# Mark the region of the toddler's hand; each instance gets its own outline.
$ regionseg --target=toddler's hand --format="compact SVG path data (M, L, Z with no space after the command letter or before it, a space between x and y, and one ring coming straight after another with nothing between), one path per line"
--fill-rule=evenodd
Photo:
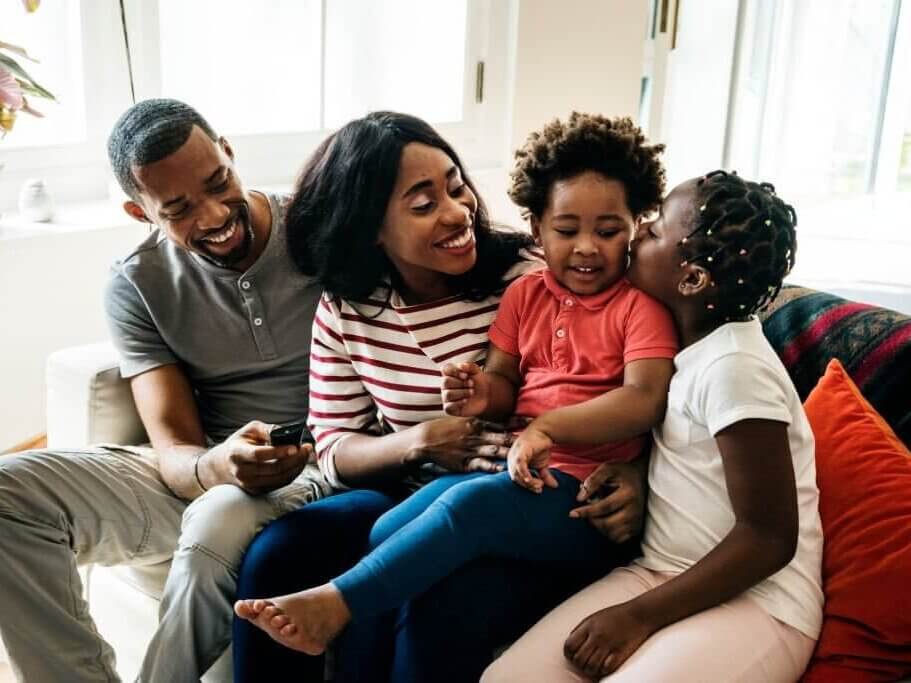
M442 369L442 396L444 412L449 415L472 417L480 415L485 411L488 405L490 389L490 380L476 363L461 363L457 365L447 364Z
M558 482L547 467L550 459L550 452L553 442L547 434L533 427L529 427L518 436L511 447L507 457L507 463L510 476L514 483L535 493L541 493L545 485L551 488L558 488ZM532 473L532 469L537 469L537 477Z

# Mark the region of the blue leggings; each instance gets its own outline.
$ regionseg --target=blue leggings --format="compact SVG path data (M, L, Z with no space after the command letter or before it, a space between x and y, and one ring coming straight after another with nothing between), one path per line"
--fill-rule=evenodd
M534 494L514 484L507 473L445 476L427 485L379 519L370 535L371 552L356 565L332 581L343 595L355 621L370 618L399 607L471 561L491 557L556 565L579 565L605 566L616 553L615 547L585 520L569 518L569 511L580 504L575 501L581 482L569 475L554 470L559 486L555 489L545 488L541 494Z
M303 507L280 518L265 527L247 550L240 571L237 589L237 598L265 598L297 591L325 583L328 579L352 566L366 551L370 530L378 517L393 506L401 498L370 490L355 490L326 498ZM317 683L323 681L324 657L309 657L277 644L264 632L247 621L235 617L233 628L234 681L284 680L291 674L295 680Z
M633 543L616 549L605 561L558 565L486 557L465 565L398 609L371 618L354 620L333 644L335 683L475 683L493 658L494 651L519 637L549 610L617 565L630 561L639 546ZM427 508L442 492L464 476L449 477L450 484L430 483L384 517L380 527L373 524L402 497L363 490L345 492L306 506L271 523L254 539L242 563L238 584L238 598L278 596L323 584L353 566L368 549L368 539L378 542ZM234 619L234 681L287 680L291 671L293 680L315 683L323 681L323 657L310 657L280 645L247 621Z

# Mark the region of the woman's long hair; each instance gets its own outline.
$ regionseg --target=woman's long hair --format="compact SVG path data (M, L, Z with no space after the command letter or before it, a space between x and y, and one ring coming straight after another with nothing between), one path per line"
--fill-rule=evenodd
M398 172L403 146L415 142L438 148L448 155L459 169L462 177L479 201L473 225L477 247L477 262L467 273L452 277L454 291L477 301L503 289L503 275L522 258L520 251L533 243L527 234L492 230L485 206L456 153L429 124L418 118L400 113L382 111L375 112L347 124L322 143L302 170L286 218L289 253L299 269L330 295L352 301L364 301L387 281L396 289L400 284L399 274L377 242Z

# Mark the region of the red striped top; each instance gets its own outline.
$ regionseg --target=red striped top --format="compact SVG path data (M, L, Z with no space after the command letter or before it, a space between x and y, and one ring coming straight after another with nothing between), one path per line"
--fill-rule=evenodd
M347 434L358 433L378 435L444 416L441 397L441 368L446 363L472 362L483 364L488 346L488 331L497 311L502 291L481 301L470 301L462 295L408 307L395 291L384 308L377 304L385 299L385 292L375 292L367 303L352 304L323 294L314 319L310 371L310 403L309 426L316 440L317 457L321 457ZM511 269L504 280L504 287L524 273L542 267L542 262L522 260Z

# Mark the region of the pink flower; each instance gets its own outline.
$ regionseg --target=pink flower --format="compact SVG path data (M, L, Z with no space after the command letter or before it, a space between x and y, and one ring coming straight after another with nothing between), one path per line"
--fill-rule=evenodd
M9 71L0 66L0 102L13 110L17 110L23 107L23 102L22 89L18 82Z

